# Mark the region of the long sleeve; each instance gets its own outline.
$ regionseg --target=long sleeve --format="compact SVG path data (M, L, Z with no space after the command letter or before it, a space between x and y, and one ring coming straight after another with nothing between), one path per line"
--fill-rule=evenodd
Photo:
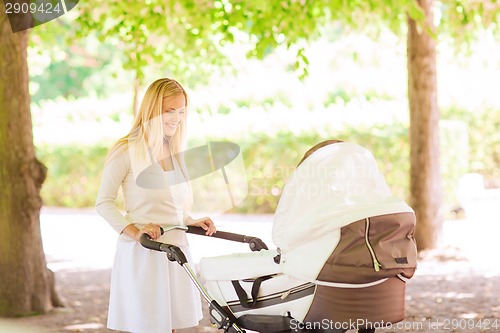
M110 225L113 229L119 233L130 223L119 210L116 204L116 200L118 191L129 171L130 167L130 161L128 155L127 150L123 150L114 153L107 162L104 168L100 185L96 201L96 210Z

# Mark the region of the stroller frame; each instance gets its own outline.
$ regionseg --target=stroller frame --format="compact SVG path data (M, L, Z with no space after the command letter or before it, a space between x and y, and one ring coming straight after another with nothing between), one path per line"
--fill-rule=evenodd
M189 264L185 255L180 248L174 245L153 241L149 235L143 234L140 239L141 245L146 248L152 250L166 253L168 260L174 262L174 261L181 265L202 296L209 306L209 310L210 322L218 329L222 329L226 333L245 333L245 328L254 331L265 333L289 332L312 333L343 333L348 330L341 330L291 329L291 322L293 318L289 316L267 315L244 315L237 318L233 315L229 308L221 306L209 293L198 278L196 274ZM256 237L221 231L217 231L212 237L243 243L247 243L252 251L268 250L267 246L260 238ZM175 229L179 229L192 234L203 236L207 236L203 228L192 226L170 226L161 228L161 234ZM358 333L374 333L376 329L359 329Z

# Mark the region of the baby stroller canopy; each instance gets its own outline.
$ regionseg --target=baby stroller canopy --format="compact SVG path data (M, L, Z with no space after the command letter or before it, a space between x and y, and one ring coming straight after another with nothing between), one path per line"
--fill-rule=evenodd
M340 142L322 147L304 160L294 172L285 187L279 202L275 216L272 233L273 242L280 250L284 273L308 280L315 280L325 262L337 245L340 238L340 229L348 224L368 217L414 211L403 200L394 197L378 167L375 158L368 150L356 144L347 142Z

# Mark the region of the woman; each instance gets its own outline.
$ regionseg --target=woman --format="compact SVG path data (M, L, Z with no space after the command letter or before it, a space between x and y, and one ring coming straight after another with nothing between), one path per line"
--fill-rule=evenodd
M165 78L154 81L148 88L129 134L118 140L110 150L103 172L96 202L97 212L119 233L112 273L108 320L108 328L137 333L175 332L175 329L196 326L202 317L200 295L180 265L169 261L164 253L148 250L141 246L139 240L142 234L147 234L155 240L179 246L190 260L187 237L183 231L173 230L161 235L160 227L168 225L195 225L203 228L210 235L217 231L211 218L193 219L187 214L193 198L181 152L185 139L188 98L182 86L175 80ZM126 215L121 214L116 205L117 192L121 186L123 193Z

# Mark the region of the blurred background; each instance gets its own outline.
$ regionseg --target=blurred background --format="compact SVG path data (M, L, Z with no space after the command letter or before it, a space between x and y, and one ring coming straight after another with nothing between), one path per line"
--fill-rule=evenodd
M207 74L188 72L174 76L187 87L192 109L202 121L203 128L190 128L192 133L203 133L207 141L228 140L241 145L249 183L249 196L234 212L273 213L285 181L306 150L318 141L333 138L359 143L372 151L394 192L402 197L408 197L409 167L408 112L406 57L406 41L384 29L376 38L331 25L324 36L309 44L304 54L309 60L306 77L294 68L296 52L280 46L262 60L245 58L246 50L238 45L226 46L223 51L230 62ZM118 54L113 51L113 40L101 44L90 34L77 44L68 46L61 41L56 52L35 51L36 47L30 48L29 60L34 140L39 158L48 168L48 177L41 190L45 205L64 207L93 207L105 155L113 141L129 132L133 117L135 99L140 100L144 89L156 78L175 75L160 64L145 65L143 83L137 87L133 70L126 70ZM453 45L442 42L438 45L438 86L440 115L439 133L444 196L444 211L448 218L461 217L465 196L478 195L484 189L494 189L500 187L500 95L498 91L500 72L499 44L491 33L485 31L469 45L468 51L458 52Z

